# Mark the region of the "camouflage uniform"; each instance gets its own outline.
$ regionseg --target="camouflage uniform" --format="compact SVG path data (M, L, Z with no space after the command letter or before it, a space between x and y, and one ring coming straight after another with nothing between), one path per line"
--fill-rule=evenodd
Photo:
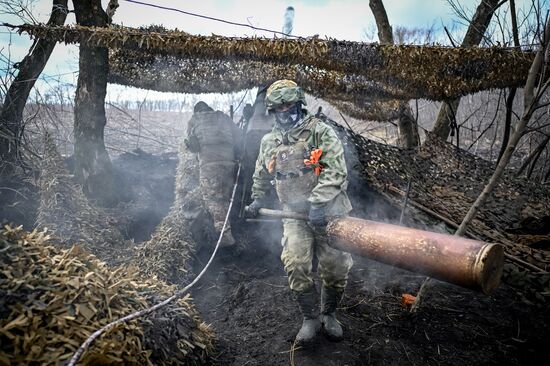
M336 308L343 295L352 261L351 255L332 248L328 244L326 232L327 218L345 215L352 209L346 193L347 181L347 172L342 144L331 127L307 112L302 106L307 104L304 91L292 80L282 79L274 82L267 88L265 100L268 113L275 117L276 124L272 131L263 137L253 176L252 194L253 202L246 208L250 215L257 216L273 184L283 209L308 213L308 220L283 219L282 259L292 292L303 316L302 325L295 338L295 344L306 345L313 341L321 329L330 340L338 341L343 338L343 330L336 317ZM318 258L318 270L322 283L320 312L318 294L312 276L313 255Z
M332 217L346 215L352 208L346 193L347 181L347 172L342 144L332 128L314 116L307 114L298 124L286 131L276 125L271 132L263 137L253 177L252 198L259 199L265 197L275 181L277 193L284 209L296 211L307 212L310 205L324 206L327 217ZM314 253L318 259L318 271L324 287L336 290L340 293L345 288L349 271L353 262L350 254L329 247L325 231L319 232L311 228L305 220L284 219L283 223L284 231L282 242L283 250L281 257L288 275L290 288L296 292L307 292L313 288L312 264ZM318 177L309 169L304 169L295 176L284 175L282 160L289 159L287 155L298 154L296 161L309 157L309 152L317 147L323 151L320 160L323 169Z
M229 204L235 177L236 157L240 139L240 131L229 117L220 111L208 110L194 113L188 124L187 135L188 133L187 144L191 151L198 153L199 167L199 180L204 201L213 219L215 229L219 234L223 225ZM230 233L229 222L226 227L226 233L221 245L233 245L234 241Z

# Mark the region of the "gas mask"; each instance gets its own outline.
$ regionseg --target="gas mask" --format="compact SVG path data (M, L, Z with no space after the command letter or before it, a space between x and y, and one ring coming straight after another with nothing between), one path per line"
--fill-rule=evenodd
M296 102L289 108L283 111L279 111L275 110L274 112L277 123L284 129L288 129L294 126L302 117L302 111L300 102Z

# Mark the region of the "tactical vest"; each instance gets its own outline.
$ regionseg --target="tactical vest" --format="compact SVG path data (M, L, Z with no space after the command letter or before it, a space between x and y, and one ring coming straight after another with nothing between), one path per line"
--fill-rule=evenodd
M307 199L318 182L318 178L314 173L313 168L306 166L304 160L310 157L311 146L307 142L316 123L315 119L299 135L297 141L292 143L287 140L280 142L275 151L273 171L275 178L275 188L280 201L285 204L293 206L301 206L307 203Z

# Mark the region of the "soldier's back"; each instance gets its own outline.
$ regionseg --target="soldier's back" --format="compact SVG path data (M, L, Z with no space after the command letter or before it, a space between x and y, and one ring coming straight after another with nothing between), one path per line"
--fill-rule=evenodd
M213 163L219 161L231 161L235 160L234 147L235 149L235 141L233 133L234 123L227 115L219 111L204 112L197 115L196 124L194 128L194 132L198 139L200 146L199 159L201 164L208 163Z

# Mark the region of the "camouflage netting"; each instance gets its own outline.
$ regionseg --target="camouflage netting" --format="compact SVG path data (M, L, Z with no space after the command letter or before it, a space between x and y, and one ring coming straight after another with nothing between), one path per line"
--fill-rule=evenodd
M379 83L367 80L363 75L347 75L334 71L329 71L301 65L284 65L251 61L184 59L170 55L160 56L141 51L115 50L110 52L109 82L124 85L160 91L190 93L216 93L233 92L270 84L276 80L285 78L294 80L308 93L340 106L342 111L353 117L372 120L384 120L393 119L388 114L389 106L397 103L388 99L405 97L400 89L387 87ZM348 104L338 103L342 101Z
M123 259L120 255L128 246L122 235L115 224L115 220L103 210L90 204L79 185L74 182L66 167L62 157L58 152L54 143L50 136L46 134L44 145L44 155L41 165L41 172L39 181L40 203L38 210L37 226L41 228L47 228L57 236L61 238L59 243L69 247L76 243L111 264L119 262Z
M80 345L91 333L110 322L136 311L149 307L172 294L174 288L156 280L144 280L134 271L121 267L113 271L95 257L74 247L68 250L59 248L49 237L46 232L25 232L21 228L7 227L0 229L0 342L0 365L59 365L68 360ZM185 297L146 317L123 324L97 339L81 358L81 365L114 364L137 365L170 365L177 364L194 365L205 364L213 350L213 334L209 327L201 321L189 297Z
M327 100L330 104L351 117L364 120L379 121L381 122L394 120L399 118L400 114L400 109L403 105L403 101L397 100L382 101L376 100L368 101L366 100L360 103L356 103L340 100L329 99Z
M137 29L120 27L98 28L77 26L49 27L42 25L18 25L19 32L25 32L36 38L47 38L66 43L85 43L89 45L144 52L149 52L144 57L173 55L179 58L210 60L212 72L219 66L218 60L231 60L235 62L247 62L254 61L283 65L301 65L319 70L336 71L348 76L360 75L377 87L383 86L382 91L399 90L394 96L405 99L420 98L443 100L483 90L523 85L534 54L496 47L488 48L452 48L437 46L383 45L315 38L282 39L262 38L236 38L217 36L198 36L179 31L164 31L157 28ZM328 83L312 94L328 93L338 85ZM372 86L368 84L362 87L366 90ZM246 73L242 73L241 78L247 78ZM125 61L121 53L120 63ZM133 61L134 55L128 61Z
M198 163L195 154L191 153L182 145L179 155L179 162L176 174L175 200L168 214L157 227L153 233L150 240L136 247L136 264L144 276L156 276L161 279L176 284L187 283L191 272L191 255L196 251L196 242L204 225L197 225L198 222L208 219L208 215L204 207L198 185Z

